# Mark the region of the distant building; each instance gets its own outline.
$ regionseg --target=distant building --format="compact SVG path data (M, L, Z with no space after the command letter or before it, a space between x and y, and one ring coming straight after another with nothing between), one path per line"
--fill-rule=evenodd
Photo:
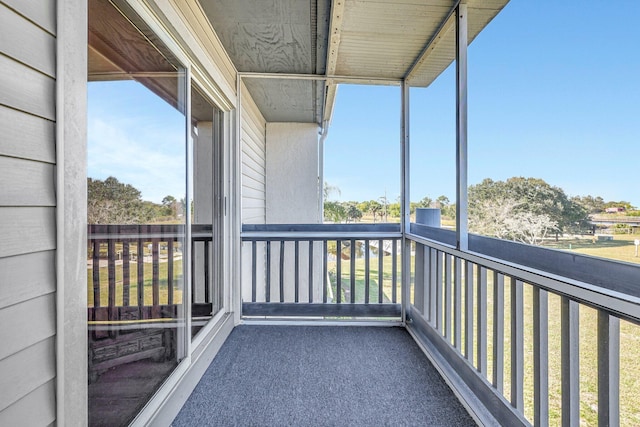
M605 213L615 213L624 212L626 208L622 207L610 207L605 209Z

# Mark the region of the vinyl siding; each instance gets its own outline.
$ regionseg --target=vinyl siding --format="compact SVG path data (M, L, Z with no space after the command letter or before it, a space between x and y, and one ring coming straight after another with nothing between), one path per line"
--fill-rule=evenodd
M241 133L242 161L242 223L265 223L266 215L266 181L265 177L266 167L266 122L245 87L243 86L242 100Z
M0 40L0 147L0 230L4 240L0 248L0 343L0 383L12 386L0 388L0 425L48 425L55 422L56 333L55 272L56 226L55 158L56 76L56 0L0 0L0 26L2 33Z
M242 224L257 223L266 223L266 121L258 109L245 86L242 86L241 117L241 137L242 160L241 169L242 189ZM251 282L252 274L251 245L245 242L242 251L242 301L251 301ZM256 267L257 271L263 271L265 267L265 253L262 245L258 245L257 252ZM264 289L264 280L263 275L257 274L257 289ZM258 300L264 301L264 292L259 292Z

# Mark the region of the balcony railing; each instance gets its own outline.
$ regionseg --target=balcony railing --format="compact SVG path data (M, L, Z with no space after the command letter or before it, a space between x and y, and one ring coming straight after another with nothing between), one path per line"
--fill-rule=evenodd
M406 237L413 242L415 254L412 258L413 290L408 328L419 339L459 390L469 390L491 413L501 425L547 425L551 424L578 425L588 414L581 410L581 382L597 389L586 407L596 406L595 421L600 425L620 425L621 409L632 411L634 403L621 398L621 335L621 318L629 336L640 337L640 266L525 245L479 236L470 236L468 253L454 249L455 232L412 224L411 232ZM594 368L580 369L581 349L585 350L585 337L596 335ZM632 360L625 375L633 375L638 363ZM639 417L638 410L623 417ZM581 326L581 310L585 328Z
M473 235L469 236L469 251L456 250L454 232L413 224L406 236L404 252L399 225L390 224L347 224L343 225L244 225L243 230L243 298L242 313L245 318L396 318L402 314L402 254L406 255L410 270L406 305L407 327L458 393L476 411L479 419L493 419L504 425L547 425L551 424L576 425L592 411L599 425L616 425L633 404L625 394L620 376L633 375L636 362L625 372L626 359L621 360L621 326L633 336L640 336L640 266ZM587 363L580 369L586 339L591 339L596 347L593 368ZM595 397L580 393L581 382L584 387L595 388ZM485 418L479 408L486 408L491 417Z
M184 322L179 318L180 308L183 304L184 277L183 258L185 235L185 225L88 225L88 271L89 291L88 312L90 376L94 382L101 373L111 368L135 361L152 358L157 361L174 358L179 351L175 329ZM191 233L191 265L192 269L191 294L192 334L196 332L221 306L221 289L213 283L213 234L211 225L193 225Z
M89 225L88 233L91 277L90 286L90 294L91 300L88 309L88 319L96 321L112 321L175 318L177 305L182 304L182 288L175 285L183 276L182 260L183 256L182 243L185 239L185 227L181 225ZM201 301L195 304L193 313L204 313L211 314L215 298L209 285L212 274L211 249L213 234L211 225L192 225L192 232L192 295L202 295ZM131 275L132 265L136 270L135 274ZM149 268L151 272L151 277L145 273ZM167 268L160 268L165 263Z
M400 281L400 247L401 235L399 225L389 224L370 225L364 224L352 224L340 225L318 224L314 225L244 225L242 233L243 251L243 316L373 318L399 318L401 314Z
M599 425L615 425L624 417L639 417L626 377L636 375L638 364L620 350L625 339L632 343L640 334L640 266L473 235L469 236L469 251L461 251L455 248L455 232L413 224L404 239L398 224L347 224L343 225L244 225L242 231L242 316L246 319L353 319L406 321L407 328L461 397L482 420L485 408L493 419L503 425L578 424L590 410ZM122 321L173 317L183 295L170 285L181 273L181 248L184 226L90 226L90 239L93 295L89 310L89 320ZM204 305L216 304L215 292L201 290L199 283L208 283L213 272L210 260L211 227L193 226L193 295L202 295ZM593 341L592 366L585 360L585 339ZM94 328L95 339L111 330ZM145 286L144 270L152 269ZM138 269L133 275L129 274L134 264Z

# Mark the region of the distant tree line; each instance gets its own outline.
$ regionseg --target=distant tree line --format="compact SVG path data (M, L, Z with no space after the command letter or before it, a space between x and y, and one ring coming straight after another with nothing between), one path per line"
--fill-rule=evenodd
M474 233L531 244L539 244L547 237L553 235L557 238L561 233L581 233L593 228L588 222L589 215L601 213L610 207L623 207L628 215L635 215L638 211L628 202L605 201L601 197L587 196L569 197L561 188L553 186L538 178L513 177L503 181L496 181L487 178L478 184L469 187L468 200L469 230ZM340 190L325 184L325 204L325 220L338 223L360 221L366 214L375 222L399 219L401 215L401 206L399 202L389 203L385 196L377 200L340 202L327 200L328 195ZM454 220L456 216L456 206L445 196L440 196L434 200L427 196L417 202L410 202L410 213L414 214L416 208L440 208L443 220Z
M609 207L623 207L627 215L639 215L638 211L627 201L605 201L601 197L587 196L568 197L561 188L549 185L543 179L514 177L503 181L494 181L488 178L468 189L469 230L474 233L533 244L538 244L548 236L564 233L579 233L591 228L588 222L590 215L602 213ZM165 196L160 204L143 200L140 190L111 176L103 180L88 178L88 224L139 224L159 222L175 222L183 216L186 207L184 199L178 200L171 195ZM401 205L399 201L391 203L385 195L376 200L343 202L329 200L332 194L340 192L339 188L324 183L324 220L336 223L358 222L366 219L375 222L385 222L399 220L401 215ZM414 215L416 208L440 208L443 220L456 220L456 206L444 195L435 199L425 196L419 202L410 202L410 214Z

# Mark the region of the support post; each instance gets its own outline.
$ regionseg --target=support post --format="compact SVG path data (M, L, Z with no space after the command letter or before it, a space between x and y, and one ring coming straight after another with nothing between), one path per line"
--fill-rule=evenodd
M467 44L468 40L467 29L467 6L465 2L461 2L458 6L456 13L456 185L456 233L458 250L468 250L468 228L467 165Z
M604 426L620 426L620 319L610 315L602 310L598 310L598 424Z
M562 344L561 353L562 411L562 423L563 427L578 427L580 423L580 389L579 366L579 304L575 301L571 300L567 297L562 297L561 314L561 340Z
M401 85L401 167L402 175L401 179L402 223L401 227L402 237L402 252L401 256L402 262L401 280L402 284L402 322L405 323L407 316L407 310L410 305L409 297L410 281L411 241L406 236L410 229L410 136L409 131L410 127L409 112L410 108L409 97L409 87L405 79Z

